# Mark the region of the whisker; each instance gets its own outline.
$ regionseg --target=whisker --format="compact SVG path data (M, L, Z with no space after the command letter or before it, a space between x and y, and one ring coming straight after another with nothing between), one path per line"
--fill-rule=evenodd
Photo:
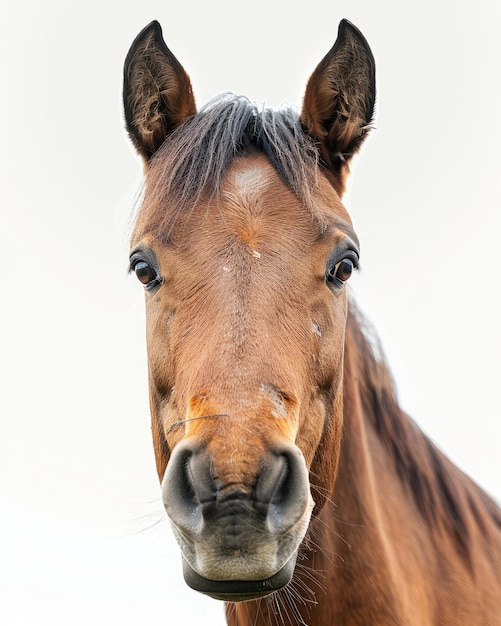
M146 533L156 527L166 523L168 521L166 515L161 515L157 520L140 529L126 534L125 536L131 536L138 535L142 533Z
M126 524L129 526L134 525L137 529L121 532L117 535L122 538L136 536L148 532L157 527L167 523L168 521L164 510L160 511L157 511L140 516L135 517L127 522L122 522L121 525Z
M175 428L181 425L191 422L206 419L210 419L224 417L229 417L229 414L207 414L209 415L204 415L177 421L172 424L167 431L167 436Z

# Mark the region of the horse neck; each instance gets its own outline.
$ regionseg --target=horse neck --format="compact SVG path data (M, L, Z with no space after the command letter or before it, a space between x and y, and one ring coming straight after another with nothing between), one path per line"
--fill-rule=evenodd
M321 624L352 624L419 625L435 623L492 623L488 617L494 615L499 591L493 584L492 571L501 567L500 533L501 512L492 500L437 449L398 405L389 371L377 343L364 328L364 319L352 308L347 325L344 372L344 423L339 466L332 497L312 524L312 546L322 547L311 553L309 565L314 569L326 571L324 585L332 599L327 603L320 602L313 621L304 621L310 626ZM473 590L475 578L485 582ZM463 595L468 598L460 608Z

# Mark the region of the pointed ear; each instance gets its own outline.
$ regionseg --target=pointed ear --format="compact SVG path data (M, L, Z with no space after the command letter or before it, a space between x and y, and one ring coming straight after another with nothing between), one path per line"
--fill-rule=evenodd
M141 31L133 43L125 60L124 73L123 98L126 126L133 143L144 160L148 161L169 134L190 116L196 113L196 108L189 77L179 62L167 47L163 39L160 24L154 20Z
M304 98L301 120L307 132L319 142L321 157L325 164L335 176L335 186L341 194L344 190L350 158L358 151L371 127L375 103L375 62L367 41L358 29L346 20L342 20L339 26L338 37L334 45L317 67L308 82Z

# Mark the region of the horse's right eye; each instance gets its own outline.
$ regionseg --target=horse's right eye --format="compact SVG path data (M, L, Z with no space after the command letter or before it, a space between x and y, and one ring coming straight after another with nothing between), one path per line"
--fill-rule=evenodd
M138 279L143 285L147 291L154 290L162 284L163 280L160 274L154 253L148 250L138 250L132 254L130 260L129 271L135 273Z
M138 261L134 264L133 269L138 279L142 284L146 286L157 278L157 274L153 269L147 262L143 261Z

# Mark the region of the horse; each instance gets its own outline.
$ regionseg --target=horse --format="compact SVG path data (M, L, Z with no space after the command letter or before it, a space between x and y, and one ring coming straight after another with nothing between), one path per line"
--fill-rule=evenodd
M191 588L225 602L226 622L231 626L501 625L501 511L491 498L456 466L426 437L399 405L390 371L375 333L348 293L348 279L359 267L360 243L342 199L352 160L374 125L375 61L366 39L354 25L343 19L335 43L308 80L300 114L288 107L276 111L231 93L222 94L197 111L189 76L164 42L160 25L153 21L136 37L125 60L123 94L126 129L144 165L144 192L131 237L130 269L145 289L147 356L153 445L164 505L180 549L184 579Z

